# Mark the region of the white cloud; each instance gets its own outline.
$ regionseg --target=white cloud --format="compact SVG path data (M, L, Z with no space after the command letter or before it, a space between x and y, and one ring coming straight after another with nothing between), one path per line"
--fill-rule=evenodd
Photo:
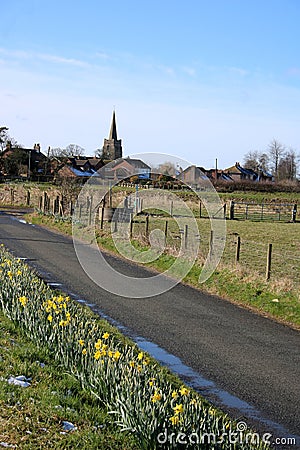
M183 67L182 69L184 73L188 74L189 76L194 77L196 74L196 70L192 67Z
M249 74L250 73L246 70L242 68L236 67L228 67L228 70L233 73L237 74L243 77Z
M32 55L32 58L37 59L39 59L59 64L64 64L73 66L84 67L91 67L91 65L85 61L80 60L71 58L67 58L55 55L47 54L41 54L37 53Z

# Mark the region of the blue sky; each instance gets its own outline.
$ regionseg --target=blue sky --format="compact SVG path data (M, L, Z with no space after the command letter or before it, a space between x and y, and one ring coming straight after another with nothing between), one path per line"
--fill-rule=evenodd
M81 145L89 155L103 145L103 138L108 136L113 107L116 108L118 130L125 154L156 152L176 155L198 165L213 167L218 157L219 167L225 168L242 159L246 152L253 150L265 151L273 137L285 145L300 151L299 119L300 115L300 4L298 0L220 0L152 1L52 0L11 0L1 4L0 50L0 125L8 126L11 135L26 147L40 141L43 151L50 147L64 147L70 143Z

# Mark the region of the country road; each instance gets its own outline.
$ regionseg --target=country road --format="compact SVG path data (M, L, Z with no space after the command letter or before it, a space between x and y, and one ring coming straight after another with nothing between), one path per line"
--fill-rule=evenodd
M0 211L0 243L4 243L17 257L23 257L46 278L61 284L63 289L73 293L78 297L98 305L101 311L128 329L132 334L141 336L161 347L208 380L214 383L216 388L226 392L247 403L262 415L264 421L248 417L237 408L230 407L212 395L210 399L237 418L245 420L249 425L254 425L260 430L281 434L274 424L279 424L286 435L299 435L300 423L300 332L239 307L217 297L208 295L200 291L180 284L163 294L145 299L133 299L117 296L107 292L93 283L80 266L74 251L72 239L40 227L24 223L8 212ZM107 254L107 259L120 271L134 277L151 276L147 270Z

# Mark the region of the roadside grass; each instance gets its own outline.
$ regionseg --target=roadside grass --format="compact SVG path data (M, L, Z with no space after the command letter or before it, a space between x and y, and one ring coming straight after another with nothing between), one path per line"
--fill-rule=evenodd
M200 233L200 245L199 258L183 281L188 284L242 305L299 328L300 324L300 299L299 295L300 269L299 242L300 223L276 223L241 221L226 221L227 233L225 250L218 268L210 278L199 286L198 279L209 249L210 221L206 219L197 219ZM175 220L171 218L151 217L149 221L149 233L155 229L164 230L166 219L168 223L167 251L150 264L145 264L150 268L162 272L170 268L177 257L181 240L181 236ZM27 216L29 221L58 230L67 234L72 234L72 223L39 214L32 214ZM143 252L149 248L149 244L145 236L145 218L139 216L133 228L133 246ZM105 222L103 230L96 228L96 235L99 246L108 251L117 252L114 242L112 230L113 225ZM273 243L273 254L270 280L266 282L265 277L268 243ZM241 237L240 261L236 264L235 259L237 236Z
M132 436L126 433L121 433L100 403L88 390L82 389L78 380L66 372L64 368L54 361L48 349L36 346L34 342L24 336L20 328L0 312L0 442L23 450L42 449L115 449L134 450L139 448ZM22 375L31 379L29 387L25 388L11 384L6 381L9 377ZM63 426L64 421L72 422L77 428L75 431L65 432Z

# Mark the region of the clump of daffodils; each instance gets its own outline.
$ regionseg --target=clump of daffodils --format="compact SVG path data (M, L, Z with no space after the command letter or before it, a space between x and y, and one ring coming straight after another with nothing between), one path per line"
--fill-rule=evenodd
M0 307L8 317L17 322L32 339L42 346L48 346L54 357L70 372L80 380L83 386L90 390L106 405L108 410L115 418L115 422L124 430L131 430L139 439L141 448L158 448L158 437L163 430L169 435L184 432L194 433L200 436L204 434L214 433L219 436L236 427L227 415L221 413L204 403L201 398L184 385L176 386L166 378L165 374L158 365L151 361L148 355L132 344L123 342L115 332L108 331L109 325L104 326L100 320L67 296L55 293L23 262L14 258L0 244ZM268 447L261 444L253 446L249 444L240 446L236 444L235 448L260 449ZM224 442L217 447L226 449L231 447ZM175 444L168 442L166 448L177 448ZM194 445L185 448L198 448Z

